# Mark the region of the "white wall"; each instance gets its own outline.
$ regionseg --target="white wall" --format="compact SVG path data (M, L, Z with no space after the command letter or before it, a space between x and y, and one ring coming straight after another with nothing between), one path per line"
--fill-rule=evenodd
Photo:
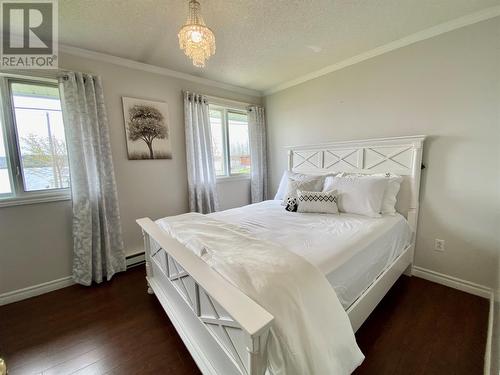
M59 66L67 69L94 73L102 76L109 119L112 152L118 189L119 202L126 252L132 254L142 250L142 237L134 219L146 216L154 218L183 213L188 210L186 165L183 117L182 90L187 89L215 96L255 103L259 103L261 99L170 77L127 68L108 63L62 54ZM72 239L71 234L71 201L59 202L0 208L0 294L64 277L71 274ZM129 161L127 157L125 133L121 100L122 95L168 102L169 106L173 160L153 160ZM229 208L249 203L249 179L220 183L218 190L223 208Z
M217 190L220 201L220 210L224 210L245 205L250 204L251 200L250 183L250 179L222 179L218 181L217 186Z
M496 287L497 254L499 250L500 206L500 128L499 120L500 96L500 18L495 18L420 42L340 70L266 97L271 187L275 191L287 160L283 146L363 138L423 134L430 136L424 147L424 162L427 168L423 172L419 229L416 245L416 265L490 287ZM436 237L446 241L446 252L435 252L433 248Z
M497 279L495 297L494 309L493 330L492 337L491 360L491 375L500 375L500 253L498 254L497 269Z

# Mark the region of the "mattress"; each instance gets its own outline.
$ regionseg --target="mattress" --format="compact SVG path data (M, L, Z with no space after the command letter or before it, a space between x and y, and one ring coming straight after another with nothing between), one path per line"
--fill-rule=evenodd
M342 305L347 309L373 282L403 251L411 241L411 230L405 218L400 213L392 216L386 215L379 218L373 218L352 214L329 214L295 213L286 211L279 200L271 200L250 205L209 214L212 218L241 226L254 236L258 238L273 241L282 245L288 250L301 256L320 269L335 290Z

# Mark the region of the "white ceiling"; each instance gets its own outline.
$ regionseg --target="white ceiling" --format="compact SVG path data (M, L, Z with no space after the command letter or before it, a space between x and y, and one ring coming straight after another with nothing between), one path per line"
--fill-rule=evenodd
M109 54L243 87L264 91L282 83L333 64L414 33L486 8L500 4L500 0L221 0L200 0L205 21L216 35L217 50L204 69L196 68L178 47L177 32L187 16L187 0L61 0L59 4L59 36L62 44Z

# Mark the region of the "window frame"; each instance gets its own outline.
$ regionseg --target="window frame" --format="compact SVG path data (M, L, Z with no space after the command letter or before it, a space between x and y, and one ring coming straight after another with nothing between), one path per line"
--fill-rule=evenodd
M248 114L246 110L239 108L231 107L215 103L209 103L209 111L216 110L221 112L221 122L222 132L224 169L224 175L216 175L216 179L219 181L230 180L244 180L251 179L251 171L248 173L231 173L231 167L230 163L231 159L230 149L229 128L228 113L245 114L248 119Z
M2 74L0 77L0 102L1 118L0 125L2 128L10 183L11 189L11 193L0 194L0 207L58 201L71 199L71 187L29 191L25 190L21 157L17 125L15 115L15 109L12 94L11 85L15 83L32 84L44 86L58 87L57 80L53 79L32 77L26 77L15 75Z

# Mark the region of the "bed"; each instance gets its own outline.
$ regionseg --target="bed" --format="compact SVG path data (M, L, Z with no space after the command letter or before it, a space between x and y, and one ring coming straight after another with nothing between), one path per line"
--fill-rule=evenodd
M414 241L417 227L419 188L424 135L329 143L325 144L288 147L288 170L296 172L318 174L338 172L353 172L362 173L389 172L404 176L397 204L398 215L371 218L348 214L332 215L299 214L286 212L278 201L267 201L244 207L211 214L214 219L241 226L263 241L271 239L304 258L320 269L336 292L349 317L354 332L358 329L402 273L410 274L413 261ZM266 370L266 354L264 349L273 320L273 316L234 286L161 228L161 220L154 222L148 218L138 219L144 235L148 291L156 295L203 374L264 374Z
M238 225L246 229L256 238L273 241L283 245L289 250L301 256L320 269L334 289L340 301L346 310L403 251L411 242L411 230L405 218L400 214L378 218L373 218L352 214L328 215L311 213L302 215L284 210L280 200L268 200L260 203L210 214L215 219Z

